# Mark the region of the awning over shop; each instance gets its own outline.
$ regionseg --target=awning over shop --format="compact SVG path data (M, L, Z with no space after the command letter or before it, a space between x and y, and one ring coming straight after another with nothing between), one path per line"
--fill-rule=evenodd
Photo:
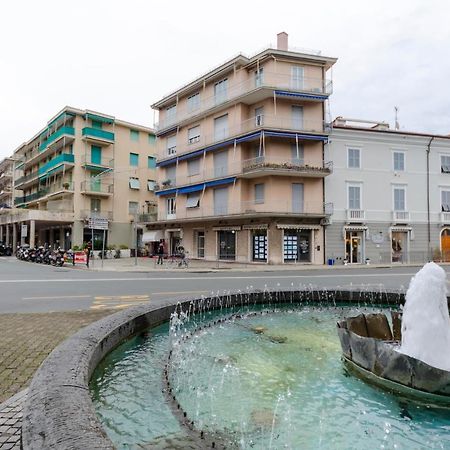
M268 228L268 224L251 224L247 225L243 225L242 229L243 228L245 230L267 230Z
M369 228L366 226L344 226L344 231L365 231Z
M407 232L412 230L412 227L404 227L398 226L394 226L390 228L391 233L392 232Z
M319 225L301 224L277 224L277 228L280 229L285 229L304 230L320 230L321 227Z
M151 231L147 231L143 233L142 237L142 241L143 243L159 241L164 238L164 232L161 230L155 230Z
M220 227L213 227L212 230L215 231L239 231L241 230L241 226L222 226Z

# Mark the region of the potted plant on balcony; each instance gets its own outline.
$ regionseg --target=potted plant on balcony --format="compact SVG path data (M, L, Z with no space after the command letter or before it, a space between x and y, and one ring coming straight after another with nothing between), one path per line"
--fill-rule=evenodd
M64 182L63 184L63 188L66 190L68 190L70 187L70 183L68 182Z
M169 179L162 181L162 185L163 187L167 187L171 186L172 183L170 179Z

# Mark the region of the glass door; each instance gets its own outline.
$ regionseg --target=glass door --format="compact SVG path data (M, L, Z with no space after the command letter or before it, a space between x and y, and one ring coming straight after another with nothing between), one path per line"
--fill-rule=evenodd
M345 240L346 244L346 258L348 263L355 264L362 263L362 236L360 232L347 231Z
M235 260L236 254L236 232L233 230L230 231L226 230L222 230L217 232L218 244L218 253L219 259L228 260Z

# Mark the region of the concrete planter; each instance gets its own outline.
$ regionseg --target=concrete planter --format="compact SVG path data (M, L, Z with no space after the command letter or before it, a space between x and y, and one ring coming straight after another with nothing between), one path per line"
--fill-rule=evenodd
M130 249L122 249L120 250L121 256L121 258L128 258L130 257L130 253L131 253Z

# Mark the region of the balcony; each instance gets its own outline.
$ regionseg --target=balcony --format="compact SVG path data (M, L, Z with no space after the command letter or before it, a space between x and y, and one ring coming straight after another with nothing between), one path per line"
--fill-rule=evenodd
M72 154L64 153L54 158L42 166L38 169L38 173L40 176L50 172L53 174L63 169L65 165L74 166L74 155Z
M53 222L57 225L65 222L69 223L74 221L74 213L69 211L59 210L41 210L35 209L25 210L21 209L19 210L10 210L6 216L0 218L0 224L15 223L25 222L32 220L49 222Z
M104 157L96 158L95 155L86 155L82 162L82 166L87 170L101 171L110 170L114 168L114 159Z
M94 211L88 210L81 210L80 213L80 218L86 220L90 218L101 218L111 220L113 219L113 212L109 210Z
M81 193L85 195L94 195L98 197L107 197L113 194L113 185L111 184L105 183L100 180L89 180L81 183Z
M293 206L291 200L271 200L261 202L252 200L243 202L230 202L226 205L201 205L195 208L183 208L178 204L175 212L160 211L158 214L158 221L170 221L175 220L192 221L200 219L205 220L216 220L219 218L251 218L266 217L271 218L276 217L299 218L323 218L328 214L329 204L325 204L321 202L304 202Z
M15 198L14 204L17 205L25 204L63 194L74 194L74 182L59 182L54 184L43 187L36 192L28 195Z
M353 222L353 223L357 222L361 223L365 222L365 210L357 209L348 209L347 212L347 222Z
M450 211L444 211L440 213L440 218L442 226L443 225L450 225Z
M114 143L115 137L114 133L96 128L86 127L82 129L82 135L83 139L104 145L108 145Z
M263 76L257 79L252 77L242 82L230 86L225 91L221 91L220 95L213 95L202 99L193 106L187 106L187 99L177 106L177 112L175 116L168 117L162 120L157 125L158 132L162 132L167 129L186 120L192 120L196 115L204 114L207 110L221 107L228 102L235 101L240 97L243 103L252 104L256 103L266 98L274 96L274 91L279 91L278 95L283 96L294 97L299 96L302 101L324 101L332 92L332 81L321 78L292 78L290 74L281 74L265 72Z
M157 220L157 213L155 212L153 213L140 214L138 217L138 222L143 223L147 223L156 222Z
M66 144L68 138L72 142L75 138L75 128L67 126L63 126L54 133L49 136L41 143L39 147L40 153L50 146L57 143L61 138L66 138Z
M409 222L410 220L410 213L406 211L394 211L392 212L393 220L393 224L404 224Z
M23 186L22 187L26 184L31 181L33 181L39 177L39 175L38 170L27 175L21 177L16 180L15 181L15 187L18 188L19 186Z
M260 115L243 121L237 125L229 128L223 128L212 134L199 136L194 139L188 139L183 143L177 141L176 154L178 156L222 142L227 142L246 134L263 130L268 131L281 131L300 134L305 133L321 136L328 135L331 130L328 125L322 120L299 120L292 117L288 117L273 115ZM169 153L166 148L163 154L159 153L159 159L173 158L175 154ZM260 139L259 135L254 137L254 141ZM292 138L296 137L293 133Z

